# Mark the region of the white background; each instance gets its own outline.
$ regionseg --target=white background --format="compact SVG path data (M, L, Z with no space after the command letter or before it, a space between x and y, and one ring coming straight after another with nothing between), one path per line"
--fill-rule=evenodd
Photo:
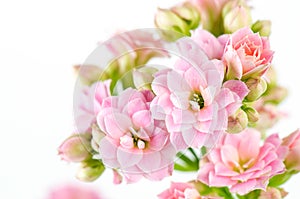
M99 41L106 39L118 29L144 28L153 26L153 16L157 6L168 7L179 1L155 0L143 1L139 0L79 1L65 1L53 0L49 1L33 0L26 1L17 0L5 1L0 0L0 107L0 199L44 199L50 187L68 182L78 183L74 178L76 166L67 164L59 160L56 149L64 138L72 132L72 95L75 78L72 68L74 64L82 63ZM273 130L281 132L283 136L299 127L300 109L299 47L300 43L299 37L300 33L299 26L300 13L297 1L291 0L280 1L268 0L261 1L253 0L251 4L255 7L254 12L254 18L271 19L273 23L273 32L271 38L271 46L276 51L274 62L279 74L279 81L289 89L290 93L288 100L282 105L282 109L290 113L290 118L282 121ZM129 185L113 186L109 170L95 183L86 185L101 191L108 198L155 198L156 194L167 187L170 179L157 183L152 183L145 181L135 185ZM290 193L287 198L292 199L299 197L300 174L284 186ZM179 180L177 174L172 180Z

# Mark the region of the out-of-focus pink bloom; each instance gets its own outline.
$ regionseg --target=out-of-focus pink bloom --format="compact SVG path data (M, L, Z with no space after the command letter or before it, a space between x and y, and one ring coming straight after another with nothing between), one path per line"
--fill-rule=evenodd
M221 199L220 197L206 196L200 196L199 192L197 191L193 185L194 184L189 183L171 182L171 184L170 188L164 191L158 195L158 198L161 199Z
M284 146L288 147L288 151L289 151L285 159L285 164L288 170L293 170L300 171L300 130L298 129L287 137L283 139L283 146Z
M262 147L260 144L261 133L253 129L247 129L238 134L226 134L218 145L208 154L206 162L201 163L198 178L200 181L210 186L220 187L227 186L229 187L231 192L243 195L248 193L256 189L261 189L265 190L270 178L285 171L285 167L283 163L283 160L280 154L284 153L284 149L280 145L282 140L275 134L267 139Z
M151 117L151 113L149 109L150 103L154 97L150 90L140 92L134 89L128 88L117 96L113 96L105 99L103 103L103 107L97 117L97 122L100 128L106 135L100 142L100 146L99 150L103 163L108 167L119 169L129 183L138 181L143 176L152 180L160 180L165 177L171 175L173 168L173 159L175 156L175 151L169 140L169 134L165 128L164 122L155 120Z
M99 199L103 198L95 191L91 189L76 185L66 185L55 188L51 191L46 199Z
M110 90L110 86L111 80L107 80L102 82L97 82L91 85L90 87L88 86L83 87L82 91L78 96L74 96L75 98L74 111L75 123L77 130L79 133L83 133L87 131L91 132L91 125L96 122L96 117L101 108L103 99L111 95Z
M73 135L65 140L60 146L58 150L59 154L63 161L64 160L70 162L80 162L86 159L90 156L90 152L88 151L89 141L83 136L77 135Z
M274 52L270 50L269 40L265 37L261 37L258 33L253 33L250 28L246 27L239 30L232 34L225 48L225 52L223 58L223 60L226 66L226 79L238 79L252 77L262 76L266 72L270 65Z
M199 28L192 32L192 36L191 37L193 41L199 45L206 54L207 55L209 59L221 59L223 55L225 46L229 36L227 34L226 42L225 41L224 43L225 37L226 35L219 38L217 38L209 32L200 28Z
M259 100L255 102L254 107L257 111L259 114L259 119L255 124L255 128L262 132L264 132L268 129L274 126L281 118L285 117L286 114L279 110L277 106L273 104L269 103L265 104L264 105L263 100L259 99Z
M215 35L220 35L223 31L221 27L222 27L222 10L225 4L231 0L188 0L192 3L197 7L200 13L201 17L201 23L203 26L203 28L211 32L214 32Z
M190 62L183 60L178 60L173 69L169 69L161 71L155 74L155 77L152 83L152 89L156 96L151 104L151 111L155 119L161 120L165 120L168 131L171 133L171 143L179 150L191 147L212 146L220 134L226 130L227 126L227 120L229 112L234 112L241 104L241 100L244 96L244 90L239 92L240 96L232 90L239 88L246 88L246 86L230 85L231 84L245 84L241 82L229 82L227 87L222 88L223 72L223 68L220 69L215 62L208 60L207 56L201 51L197 45L182 38L178 43L179 48L184 56L188 57Z
M261 191L260 195L259 195L258 199L281 199L285 197L288 193L282 189L279 188L269 187L265 190L267 191Z

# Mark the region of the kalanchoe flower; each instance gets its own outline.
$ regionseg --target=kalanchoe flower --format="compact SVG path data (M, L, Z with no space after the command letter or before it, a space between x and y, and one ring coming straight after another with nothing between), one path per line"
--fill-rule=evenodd
M164 191L158 195L158 198L161 199L222 199L221 197L207 196L200 196L200 195L196 188L194 187L192 183L191 183L172 182L170 188Z
M156 73L152 85L152 89L156 96L151 104L151 111L155 119L161 120L165 120L168 131L171 133L171 143L179 150L189 147L212 146L220 134L226 130L227 126L227 117L237 109L241 104L241 100L237 93L233 92L230 88L221 88L223 77L223 69L214 64L215 62L209 61L205 54L201 51L197 45L184 39L180 39L177 43L183 54L194 62L194 66L182 59L178 60L173 69L167 69ZM231 85L232 88L242 88L247 89L245 85L240 87ZM240 95L244 95L244 91L240 91ZM245 84L238 81L231 84L239 83Z
M110 90L110 86L111 80L107 80L102 82L97 82L93 84L89 87L90 86L84 86L81 92L75 98L74 110L75 124L78 132L82 133L87 132L91 132L91 127L93 123L94 125L96 121L96 117L98 113L101 108L103 99L111 95Z
M70 162L80 162L87 159L87 158L91 156L90 151L91 153L91 148L88 135L78 134L74 134L65 140L60 146L58 150L60 157L64 160Z
M247 6L245 2L241 1L231 1L227 2L222 10L223 21L224 29L225 33L232 33L244 27L248 27L252 24L252 20L250 12L250 8Z
M297 130L285 138L283 139L283 143L282 145L287 147L288 149L288 153L286 157L284 162L286 166L287 169L290 170L300 171L300 131L299 129Z
M165 128L164 122L162 121L153 120L148 106L154 97L150 90L139 91L129 88L128 88L117 96L113 96L105 99L102 110L98 113L97 120L100 129L107 135L101 139L98 150L101 155L102 160L105 165L112 168L117 169L122 173L126 181L129 183L138 181L143 176L152 180L160 180L165 177L171 175L173 168L173 159L175 156L175 151L169 140L169 134Z
M226 67L226 79L244 79L260 77L265 74L269 67L273 56L273 51L270 50L269 40L265 37L261 37L258 33L253 33L250 28L246 27L239 30L233 33L230 38L225 49L223 60Z
M103 198L99 193L92 189L82 186L70 184L66 184L66 185L55 187L49 194L46 199L99 199Z
M284 150L280 145L282 141L276 136L272 136L266 140L262 147L260 144L261 133L253 129L247 129L238 134L227 134L222 138L220 142L208 155L206 161L202 161L200 164L198 179L202 182L210 186L220 187L229 186L231 192L243 195L248 193L256 189L266 189L270 178L285 171L285 167L281 155Z
M221 59L223 55L226 42L227 42L229 36L227 35L219 36L221 37L217 38L209 32L200 28L199 28L192 32L192 36L191 37L193 41L201 47L204 52L205 52L209 59Z

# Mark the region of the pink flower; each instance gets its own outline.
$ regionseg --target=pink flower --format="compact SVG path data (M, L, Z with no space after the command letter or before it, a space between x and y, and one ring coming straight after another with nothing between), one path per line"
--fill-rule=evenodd
M279 135L274 134L268 138L262 146L259 146L261 134L257 131L253 129L247 129L238 134L226 134L218 145L208 154L206 162L203 161L200 165L201 167L199 171L198 179L202 182L210 186L220 187L229 186L231 192L242 195L246 194L255 189L261 189L265 190L270 178L285 171L285 167L282 158L280 154L284 154L284 149L280 147L281 141L278 136Z
M200 28L199 28L192 32L192 36L191 37L193 41L199 45L206 54L207 55L209 59L221 59L223 55L224 51L225 45L227 41L229 36L228 35L224 35L218 38L217 38L209 32ZM224 41L226 37L226 41L225 43Z
M91 125L96 122L96 117L101 108L103 99L111 95L110 90L110 86L111 80L107 80L102 82L97 82L91 85L90 87L88 86L83 87L78 94L74 96L74 110L75 124L79 133L83 133L87 131L91 131Z
M100 199L102 198L98 193L91 189L86 188L82 186L72 185L65 185L56 188L51 191L47 198L48 199Z
M202 196L201 197L199 193L191 183L184 183L176 182L178 183L172 182L170 188L164 191L158 195L158 198L161 199L222 199L219 197Z
M173 69L162 70L155 74L155 77L152 83L152 89L156 96L151 103L151 108L152 116L158 120L165 120L167 128L171 135L170 139L173 145L179 150L191 147L212 146L218 138L220 134L226 130L228 114L241 106L241 97L244 97L244 91L239 92L240 96L232 90L235 90L238 86L229 85L229 88L221 88L223 77L223 65L214 64L218 62L208 60L207 56L203 53L195 43L189 42L189 40L182 39L177 42L182 55L189 58L189 63L182 59L178 60ZM247 89L245 85L240 87ZM234 84L238 82L230 82Z
M298 129L287 137L283 139L283 144L281 145L288 147L288 151L287 155L285 159L285 164L287 168L287 169L292 170L300 171L300 130Z
M97 117L97 121L100 128L106 135L100 142L99 148L99 152L103 162L108 167L118 169L129 183L138 181L143 176L152 180L160 180L165 177L171 175L173 168L173 159L175 156L175 151L169 141L169 134L165 128L164 122L162 121L153 120L149 107L150 103L153 98L153 94L147 90L140 92L129 87L118 96L114 96L104 99L103 106Z
M223 60L226 66L226 79L237 79L253 77L258 76L262 76L266 72L270 65L274 52L270 50L269 40L265 37L260 37L258 33L253 33L250 28L246 27L239 30L232 34L228 42L224 53Z

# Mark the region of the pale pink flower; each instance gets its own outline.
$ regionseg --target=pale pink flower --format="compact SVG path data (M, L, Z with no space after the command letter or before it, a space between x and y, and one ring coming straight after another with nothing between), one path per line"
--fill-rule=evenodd
M267 37L262 37L257 33L253 33L251 29L246 27L239 30L232 34L228 42L224 53L223 60L226 66L226 79L238 79L252 77L262 76L267 70L270 66L273 56L274 52L270 50L270 46L269 41Z
M191 183L172 182L170 188L164 191L158 195L158 198L161 199L221 199L220 197L206 196L200 196L199 192L196 190L192 183Z
M129 88L118 95L104 99L103 106L97 117L97 122L100 128L106 135L105 137L101 139L99 146L99 152L103 162L108 167L118 169L129 183L138 181L143 176L152 180L160 180L165 177L171 175L173 168L173 159L175 156L175 151L169 141L169 134L165 128L164 122L162 121L153 120L149 107L150 103L154 96L149 90L139 91Z
M246 87L243 82L237 81L228 83L228 88L222 88L223 72L223 65L219 66L216 62L208 60L207 56L201 51L197 45L184 39L182 39L177 42L182 55L189 58L189 63L182 59L178 60L173 69L168 69L157 72L151 86L156 96L151 104L151 111L154 118L160 120L165 120L167 128L171 135L170 139L173 145L179 150L191 147L212 146L218 138L219 135L226 130L228 114L230 114L240 107L242 98L248 92ZM235 88L242 88L235 94ZM241 84L245 86L235 86L232 84ZM246 89L245 93L242 89Z
M297 130L285 138L283 139L283 143L282 145L287 147L288 148L288 152L286 157L285 158L285 164L287 168L287 169L292 170L300 171L300 131L299 129Z
M103 198L100 194L93 190L82 186L81 186L69 184L66 185L57 187L50 192L47 198L48 199L99 199Z
M204 52L205 52L209 59L221 59L223 55L226 42L227 42L229 35L224 35L217 38L209 32L200 28L199 28L192 32L192 34L191 39L201 47Z
M96 122L96 117L101 108L103 99L110 96L111 95L110 90L110 86L111 80L107 80L102 82L97 82L93 84L90 86L84 86L81 91L77 96L74 96L74 113L75 123L77 130L79 133L83 133L87 131L91 132L91 125Z
M270 178L285 171L285 167L281 156L284 152L284 149L280 146L281 142L278 135L274 134L266 140L262 147L260 144L261 133L253 129L247 129L238 134L227 134L222 138L220 142L208 155L206 161L201 162L199 172L198 179L209 186L222 187L228 186L231 192L243 195L248 193L256 189L261 189L265 190L268 184Z

